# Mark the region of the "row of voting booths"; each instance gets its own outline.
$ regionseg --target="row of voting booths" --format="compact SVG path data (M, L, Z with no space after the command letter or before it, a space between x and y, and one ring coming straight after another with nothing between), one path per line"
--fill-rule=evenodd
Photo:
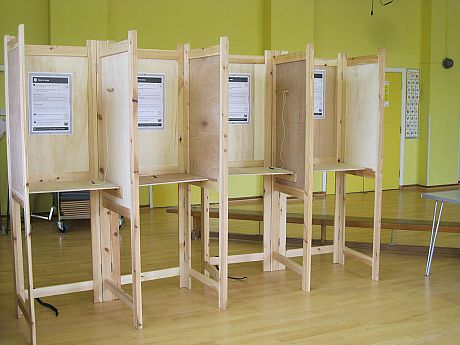
M17 312L30 326L32 343L37 343L34 298L92 290L95 303L120 299L132 310L134 326L140 329L143 323L141 282L179 276L179 287L191 289L192 278L216 290L219 309L226 309L228 298L228 265L243 262L262 261L264 272L288 268L300 275L302 290L310 291L311 255L334 252L334 262L343 264L346 254L372 266L372 278L378 281L379 263L382 164L383 88L385 55L383 49L375 56L352 58L340 53L337 59L315 59L313 44L308 44L305 51L289 54L279 51L266 51L264 56L230 55L228 38L222 37L219 44L210 48L190 49L189 44L179 45L176 50L137 49L137 32L130 31L126 40L119 42L90 41L82 47L25 45L24 27L20 24L18 37L5 36L5 55L9 184ZM92 280L51 286L34 287L32 250L29 195L33 194L90 190L91 217ZM141 271L139 187L178 183L178 266L153 271ZM263 177L264 235L262 252L229 256L228 229L229 176L256 175ZM345 174L375 178L374 249L370 257L345 246ZM336 199L334 245L312 248L312 225L313 175L314 171L336 171ZM303 248L286 250L286 220L288 195L304 201ZM201 269L192 268L191 211L191 185L201 188ZM119 215L129 221L131 248L131 274L121 275ZM210 255L210 191L218 191L219 221L218 254ZM133 285L129 295L122 287L127 284ZM21 209L25 225L24 236L21 230ZM301 256L302 264L291 259Z

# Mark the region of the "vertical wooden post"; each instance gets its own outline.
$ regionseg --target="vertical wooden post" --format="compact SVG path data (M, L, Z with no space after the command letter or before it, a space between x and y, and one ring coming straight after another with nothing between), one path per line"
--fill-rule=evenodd
M112 251L111 268L112 273L111 278L114 283L119 287L121 287L121 273L120 250L119 225L119 214L115 212L111 211L110 214L110 239Z
M279 221L278 242L278 252L285 256L286 254L286 228L287 206L287 195L283 193L279 193L279 216L278 223ZM284 264L279 263L278 270L284 270L285 268Z
M372 277L373 280L378 281L379 279L380 246L381 218L382 198L383 151L384 120L384 87L385 75L386 53L385 49L379 49L378 55L379 71L379 110L378 139L378 148L377 167L375 173L375 190L374 213L374 223L373 246Z
M112 280L112 254L111 231L111 211L100 204L100 244L101 260L101 264L102 292L102 301L111 301L115 299L115 296L110 289L106 287L105 280L106 279Z
M209 263L210 258L209 239L210 233L209 198L209 193L207 188L203 187L201 189L201 261L201 265L202 273L208 275L205 269L206 266L205 263Z
M273 180L272 176L264 176L263 179L264 186L263 203L263 227L264 225L263 234L263 254L264 252L263 269L265 271L272 271L272 246L271 231L272 215L273 189Z
M138 148L137 138L138 124L138 105L137 68L137 32L132 30L128 32L128 44L129 85L128 86L131 91L131 106L129 115L131 119L130 132L130 144L131 159L130 163L131 191L131 204L130 211L131 235L132 280L133 308L133 322L135 327L139 329L143 328L142 319L142 302L141 279L141 259L140 236L139 185L139 171Z
M311 256L312 234L312 214L313 192L313 148L314 140L313 136L314 130L314 74L314 45L310 42L306 47L306 112L307 114L305 124L305 169L304 204L304 218L303 241L303 253L302 276L302 290L306 292L310 292L311 268Z
M335 263L344 264L344 256L343 251L345 243L345 204L346 196L345 192L346 188L346 175L344 172L340 172L336 171L335 174L335 207L334 230L334 247L333 262Z
M100 191L90 191L91 222L92 266L93 288L93 297L94 303L99 303L103 301L103 293L102 289L103 285L102 280L103 279L102 272L102 263L101 236L100 202Z
M31 340L32 344L36 344L36 333L35 310L35 300L33 291L34 289L32 262L32 246L30 216L29 198L29 194L27 190L24 196L24 215L25 237L27 260L27 274L28 282L29 300L28 298L30 317L30 328Z
M280 197L281 193L275 189L272 193L271 224L271 253L273 254L274 252L279 253L280 249L280 220L281 214ZM281 265L278 261L273 259L273 255L271 255L271 271L275 271L280 270L280 265Z
M220 37L220 107L219 111L220 115L220 131L219 174L218 182L219 186L219 303L219 308L225 310L227 307L228 291L228 62L229 46L227 37Z
M179 187L179 242L180 270L180 287L191 289L191 279L189 273L191 266L191 219L190 196L190 186L182 182Z
M23 258L22 243L21 220L21 206L17 201L10 197L10 215L11 233L12 241L13 261L14 265L13 267L15 279L14 278L15 285L15 289L16 295L20 296L25 301L24 280ZM17 317L21 319L22 313L19 307L17 307Z

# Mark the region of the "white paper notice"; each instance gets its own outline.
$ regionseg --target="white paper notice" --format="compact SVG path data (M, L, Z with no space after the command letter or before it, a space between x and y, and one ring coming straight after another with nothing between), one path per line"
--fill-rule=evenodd
M143 129L164 129L164 75L160 74L152 74L138 73L138 128Z
M322 70L315 70L314 75L314 119L325 119L325 77L326 71Z
M72 75L67 73L54 74L33 73L29 73L29 130L30 134L72 134L72 90L71 83Z
M251 106L250 101L251 94L250 89L251 89L250 80L251 74L229 74L229 122L231 123L248 124L250 119Z

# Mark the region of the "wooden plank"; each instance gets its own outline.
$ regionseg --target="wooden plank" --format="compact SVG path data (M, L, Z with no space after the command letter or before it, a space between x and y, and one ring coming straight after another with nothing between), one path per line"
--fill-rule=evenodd
M169 184L197 182L209 180L206 177L198 176L185 173L179 173L177 174L157 175L153 175L145 176L147 175L140 176L139 181L139 185L142 186L158 185Z
M378 55L379 75L379 116L378 121L377 166L375 177L374 224L373 243L372 266L372 280L379 281L380 253L380 243L381 223L382 201L383 166L383 147L384 133L383 135L384 127L384 93L386 54L385 49L379 49Z
M261 253L253 253L245 254L229 255L228 258L228 264L244 263L262 261L264 258L264 254L263 252ZM219 259L221 259L217 256L218 257L211 257L209 262L213 265L218 265L219 263Z
M353 171L346 171L346 174L351 175L358 176L371 179L375 179L375 172L372 170L367 168L363 170Z
M229 63L232 64L264 64L265 62L265 57L261 55L229 55Z
M212 265L208 262L206 262L204 268L204 273L202 273L206 276L210 276L212 279L217 281L219 278L219 272L215 265Z
M55 296L72 293L94 290L94 281L82 281L82 282L63 284L44 287L34 288L33 293L34 298L42 298L44 297Z
M137 51L137 55L138 59L148 59L169 60L178 60L180 56L179 52L176 50L165 50L143 49L138 49Z
M210 278L192 268L190 270L190 276L204 284L215 289L217 291L219 291L220 290L219 285L219 283L213 279Z
M249 161L229 161L229 168L240 168L257 167L264 166L264 160L251 160Z
M377 55L370 55L368 56L352 57L347 59L347 62L348 66L353 66L371 64L378 64L379 62L379 56Z
M11 198L15 201L20 205L22 206L24 205L24 201L22 197L17 191L13 190L11 190Z
M297 52L286 54L279 55L274 57L274 64L278 65L293 62L305 61L306 55L304 51L300 51L302 52Z
M228 171L229 176L233 176L238 175L242 176L267 175L290 175L294 173L286 169L268 166L263 166L261 167L237 167L229 168L229 173Z
M207 188L201 188L201 222L201 263L202 273L205 273L206 265L210 260L209 236L210 232L210 219L209 214L210 210L209 199L209 192Z
M20 295L16 295L17 305L18 305L21 312L24 317L29 325L30 326L32 327L33 325L31 317L30 312L27 308L25 302L21 296Z
M278 245L273 246L276 248L277 252L286 257L286 227L287 205L287 194L283 193L279 193L279 204L278 233ZM278 270L284 270L285 266L281 264L278 265Z
M285 256L282 255L277 252L273 252L273 256L274 260L276 260L281 263L289 269L296 273L300 275L302 275L302 266L295 262Z
M100 201L100 193L97 191L90 191L90 195L91 219L91 243L92 259L93 295L93 299L94 303L99 303L103 301L102 280L103 279L101 270L102 264L101 241L101 227L100 212L101 208Z
M301 200L303 200L305 196L304 192L298 189L287 186L279 183L275 183L274 185L274 189L277 191L282 192L288 195L290 195L298 198Z
M117 284L108 279L105 279L104 282L105 286L112 291L113 294L119 298L122 302L126 304L129 308L134 309L133 298L126 292L119 287L118 288Z
M117 203L106 198L102 198L102 206L105 208L115 212L119 214L128 219L131 219L131 216L130 209L127 208L118 204Z
M344 263L344 256L343 252L345 244L345 229L346 219L345 221L346 213L345 211L346 207L346 175L342 172L335 172L335 206L334 229L334 251L333 262L343 265Z
M143 272L142 271L141 277L141 281L143 282L174 277L179 276L180 272L180 268L178 267L174 267L172 268L162 269L158 270ZM130 274L126 275L122 275L121 278L121 285L131 284L132 282L132 276L133 275Z
M190 186L186 184L180 184L178 188L179 218L179 254L180 276L180 287L190 289L191 287L191 279L189 273L191 266L191 223Z
M119 288L121 285L121 268L120 245L119 222L119 214L115 212L111 211L110 214L110 239L112 251L111 270L112 270L111 281L115 283Z
M220 37L220 44L219 79L219 116L220 120L219 129L219 167L218 172L219 194L219 277L218 304L220 309L224 310L227 308L228 294L228 191L228 99L228 72L229 66L228 62L229 48L228 37Z
M23 253L22 243L21 220L21 212L20 205L14 200L10 200L10 207L11 235L13 258L13 268L15 289L16 295L20 296L23 299L25 299L24 286L24 276ZM17 317L20 318L22 313L20 309L21 308L17 308Z
M179 120L177 125L179 137L178 142L178 163L180 171L188 173L189 172L188 133L189 113L188 109L189 99L189 75L188 77L189 69L189 50L190 48L188 44L183 45L179 44L177 48L178 56L178 116Z
M210 46L212 47L202 48L195 48L190 50L190 59L204 58L206 57L219 56L221 52L220 47L221 49L220 45Z
M100 271L101 269L102 287L102 298L103 302L107 301L111 301L115 299L115 296L109 288L105 284L106 279L112 279L112 255L111 232L111 213L110 209L106 208L103 200L100 204L100 240L101 262Z
M321 245L323 246L318 246L312 247L311 251L311 255L317 255L333 253L334 249L334 245ZM302 257L303 255L303 248L297 248L295 249L290 249L286 251L286 257L290 258L293 257Z
M88 51L87 47L73 46L68 46L46 45L25 45L25 52L26 56L57 56L80 57L88 57Z
M338 65L338 60L336 59L329 59L319 58L315 58L314 61L314 65L320 67L318 66L325 67L337 67Z
M357 166L351 164L336 162L338 163L332 163L314 164L314 171L324 171L322 172L330 171L339 172L356 171L365 170L365 168Z
M97 61L98 61L97 54L97 41L87 41L88 61L88 81L87 88L88 110L88 138L89 146L88 144L89 156L89 173L92 180L98 179L100 174L99 170L98 149L98 132L97 127L98 123L97 114Z
M83 191L87 190L92 191L112 189L119 189L119 186L109 182L98 180L82 180L80 181L66 181L54 182L32 183L29 184L29 189L31 194L45 193L60 192Z
M99 57L101 58L124 53L128 51L130 47L130 43L128 39L123 41L117 42L103 42L100 48L99 53Z
M358 260L359 261L372 267L372 261L373 261L372 257L368 256L350 248L346 247L344 247L343 250L344 255L351 257Z

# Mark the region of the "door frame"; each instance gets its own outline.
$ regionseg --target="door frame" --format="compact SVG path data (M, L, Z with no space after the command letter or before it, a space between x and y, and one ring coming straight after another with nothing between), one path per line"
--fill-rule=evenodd
M384 72L397 73L401 73L401 103L400 126L400 153L399 176L399 187L401 188L404 184L404 168L405 132L405 128L406 96L406 87L407 89L406 80L407 68L397 68L387 67Z

